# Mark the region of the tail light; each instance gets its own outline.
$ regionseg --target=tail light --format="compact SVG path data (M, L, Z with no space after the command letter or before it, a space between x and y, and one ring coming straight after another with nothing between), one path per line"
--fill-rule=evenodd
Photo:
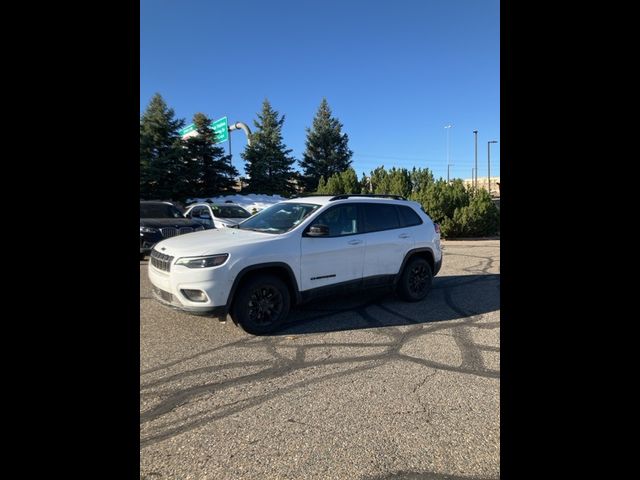
M438 234L440 234L441 233L440 226L438 223L434 223L435 232Z

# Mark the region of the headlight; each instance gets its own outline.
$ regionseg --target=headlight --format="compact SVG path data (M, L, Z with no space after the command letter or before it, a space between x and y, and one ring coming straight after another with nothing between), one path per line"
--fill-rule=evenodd
M157 233L158 231L158 229L156 228L144 226L140 226L140 232L149 233Z
M185 266L189 268L205 268L218 266L224 263L227 259L229 255L227 254L218 254L220 255L215 255L196 257L187 257L179 258L175 263L175 265L181 265Z

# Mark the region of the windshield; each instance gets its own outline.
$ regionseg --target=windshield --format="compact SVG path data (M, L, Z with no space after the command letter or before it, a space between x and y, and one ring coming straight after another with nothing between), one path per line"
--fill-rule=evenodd
M303 221L307 216L320 207L320 205L312 204L290 203L281 203L271 206L261 211L239 225L240 229L252 230L262 232L279 234L289 231Z
M159 204L146 204L140 203L140 218L184 218L183 214L175 207L171 205L158 203Z
M239 206L211 206L215 216L219 218L248 218L252 215L248 211L243 208Z

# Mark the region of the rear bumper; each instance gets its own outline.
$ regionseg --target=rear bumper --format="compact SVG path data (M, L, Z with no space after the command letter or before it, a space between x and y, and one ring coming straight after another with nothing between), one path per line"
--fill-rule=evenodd
M442 266L443 256L442 253L439 260L435 262L434 268L434 272L433 274L434 276L437 275L441 268Z

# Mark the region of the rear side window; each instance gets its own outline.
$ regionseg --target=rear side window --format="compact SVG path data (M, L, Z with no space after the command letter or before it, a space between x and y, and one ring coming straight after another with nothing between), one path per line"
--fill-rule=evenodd
M419 225L423 223L422 219L419 216L412 208L405 206L397 206L400 215L400 219L402 227L407 227Z
M394 204L372 204L369 203L360 205L362 206L364 217L364 232L371 232L399 228L400 224L397 211Z

